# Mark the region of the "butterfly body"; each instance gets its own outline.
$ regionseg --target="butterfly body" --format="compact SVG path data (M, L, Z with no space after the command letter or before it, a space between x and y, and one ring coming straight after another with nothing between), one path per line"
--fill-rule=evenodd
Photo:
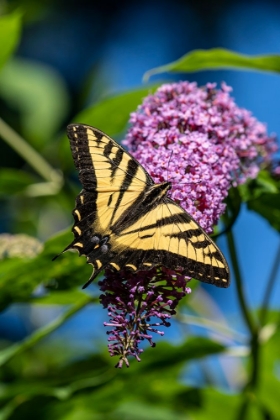
M73 228L74 240L63 252L69 249L77 249L80 255L85 255L94 268L93 274L85 286L91 282L104 267L119 271L126 269L134 271L147 270L159 265L175 270L179 269L182 274L222 287L229 287L229 271L226 261L218 247L196 222L177 204L167 196L171 186L170 182L155 184L149 174L132 156L100 130L81 124L71 124L68 128L68 135L74 160L83 189L76 199L76 206L73 212L75 222Z

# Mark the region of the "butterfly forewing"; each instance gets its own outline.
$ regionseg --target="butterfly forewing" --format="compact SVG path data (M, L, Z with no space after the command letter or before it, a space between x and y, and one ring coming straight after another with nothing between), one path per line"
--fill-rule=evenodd
M79 177L83 187L89 190L96 189L100 191L107 191L110 187L110 191L133 190L138 190L143 188L147 184L153 184L151 177L137 161L119 145L113 140L99 130L89 126L83 125L72 124L67 127L67 131L70 142L71 149L75 165L79 172Z
M112 246L107 239L111 253L107 252L96 257L102 238L109 238L112 233L111 228L121 219L128 208L133 208L133 204L148 186L153 184L151 177L136 161L115 142L99 130L83 125L71 124L68 128L68 134L75 165L79 172L79 178L84 188L76 199L76 207L73 212L75 223L72 229L75 237L74 241L66 249L74 248L78 250L81 255L86 255L88 260L96 269L100 269L100 263L104 266L113 255ZM96 244L97 237L100 241Z
M229 286L229 271L226 261L218 247L194 220L178 205L166 196L170 183L155 185L149 174L135 159L113 140L99 130L82 124L73 124L68 127L68 135L74 160L83 189L76 200L76 206L73 212L75 222L73 229L75 239L66 249L75 248L82 255L86 255L88 262L94 266L92 281L105 266L118 271L126 268L134 271L143 270L159 265L163 265L173 270L179 269L182 274L222 287Z

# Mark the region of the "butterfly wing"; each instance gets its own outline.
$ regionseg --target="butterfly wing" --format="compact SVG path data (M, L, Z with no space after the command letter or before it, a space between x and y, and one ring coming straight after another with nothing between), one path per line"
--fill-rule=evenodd
M153 185L154 183L151 177L145 170L133 157L111 138L101 131L93 127L81 124L70 124L67 128L67 134L69 138L71 150L76 168L79 173L79 177L84 189L90 192L104 192L137 191L142 190L147 185Z
M80 124L72 124L67 127L68 135L74 162L79 174L79 178L84 188L76 199L76 206L73 212L75 222L72 230L74 234L74 240L63 252L69 249L77 249L80 255L85 255L89 263L93 265L95 270L93 277L97 275L113 256L110 240L112 227L125 216L129 215L130 209L135 208L135 203L141 202L141 198L149 187L154 184L153 180L140 164L116 142L99 130L89 126Z
M192 218L191 216L172 200L168 198L164 198L162 202L156 207L143 216L139 215L137 222L123 230L120 235L116 240L120 247L120 251L115 262L121 267L127 267L135 271L151 268L157 265L162 265L172 270L179 269L182 274L192 277L201 281L225 288L229 286L229 269L226 261L223 255L217 246L212 240Z
M148 269L158 265L163 265L173 270L178 268L183 274L220 287L229 287L229 271L226 261L221 252L212 240L192 218L177 204L162 194L155 205L150 208L144 206L148 198L158 191L152 179L142 166L128 153L112 139L99 130L82 124L73 124L68 127L68 135L74 160L83 189L76 199L76 206L73 212L75 222L73 228L74 240L63 252L69 249L77 249L80 255L85 255L94 268L93 275L84 287L92 281L103 268L109 267L119 271L126 268L136 271Z

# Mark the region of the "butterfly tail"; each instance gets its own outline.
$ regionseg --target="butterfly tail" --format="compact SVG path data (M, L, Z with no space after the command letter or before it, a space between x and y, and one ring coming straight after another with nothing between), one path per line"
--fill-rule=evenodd
M76 242L76 240L75 240L70 244L62 251L58 254L52 258L52 261L56 260L57 258L65 252L70 249L75 249L79 251L80 250L76 247L74 247L74 246Z
M94 280L98 275L104 268L104 267L99 268L101 269L94 269L94 270L89 280L83 285L82 289L83 289L87 288L92 281L94 281Z

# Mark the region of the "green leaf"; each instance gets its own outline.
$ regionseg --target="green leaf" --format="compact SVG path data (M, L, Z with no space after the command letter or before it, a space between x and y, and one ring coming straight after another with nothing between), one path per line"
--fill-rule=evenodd
M246 183L237 187L243 202L246 202L248 209L252 210L264 217L271 225L274 228L279 231L280 229L280 183L271 176L270 172L266 170L261 170L257 178L246 182Z
M52 261L52 258L63 250L72 240L72 233L68 229L67 231L56 235L46 242L43 250L34 258L10 258L0 261L0 309L4 309L10 304L14 302L27 302L32 301L36 295L32 294L40 283L45 286L49 292L54 291L74 289L81 286L86 283L91 274L92 268L86 264L86 258L81 258L74 252L70 252L60 257L60 260ZM70 297L69 295L64 300L61 294L61 300L68 301ZM56 303L58 295L56 295L52 303ZM45 302L52 300L50 296ZM75 299L76 294L75 292L72 299Z
M199 410L196 408L192 413L194 420L222 419L226 417L230 420L233 420L241 398L237 395L227 395L214 389L208 388L203 390L202 395L202 405Z
M147 354L145 351L145 369L161 370L163 367L168 370L168 366L180 365L188 360L198 359L204 357L211 355L220 353L224 351L225 347L221 344L207 338L201 337L192 337L187 340L180 346L174 346L170 344L164 343L160 344L161 348L157 348L157 356L155 361L154 359L154 355L151 351Z
M69 228L64 230L56 234L50 238L45 242L44 250L42 254L42 255L51 257L52 258L56 255L60 253L66 246L69 243L73 240L73 235Z
M0 53L0 69L2 68L8 59L17 47L20 37L21 25L21 12L16 11L8 15L0 16L0 46L1 44Z
M153 75L165 72L178 72L182 73L187 72L195 72L203 70L226 69L253 70L275 72L280 73L280 55L271 55L249 56L241 54L228 50L220 48L214 48L216 49L202 50L194 50L175 61L159 67L150 70L145 73L143 78L145 82Z
M258 175L256 179L257 181L259 186L262 187L262 191L264 192L273 193L278 193L278 190L279 182L278 182L272 177L270 172L267 170L261 170Z
M82 291L82 289L72 289L68 290L58 290L60 291L53 290L49 291L49 293L45 295L41 296L33 296L30 300L31 303L45 305L67 305L72 304L85 296L85 292Z
M65 323L67 319L68 319L79 311L87 305L92 302L91 296L84 294L82 298L75 303L69 310L65 312L47 325L39 329L25 339L18 343L16 343L0 351L0 366L4 365L14 357L31 348L41 340L47 336L58 328Z
M0 95L11 107L20 113L21 124L24 137L31 141L33 145L39 146L47 142L49 143L64 119L68 110L68 93L64 82L60 75L53 69L47 65L17 58L12 60L5 66L0 75Z
M78 122L91 125L100 129L110 135L114 135L124 130L128 122L129 116L131 112L136 110L137 106L141 103L143 98L149 94L153 93L159 85L152 85L147 87L119 94L102 100L78 114L73 120L73 122Z
M61 253L66 246L73 240L73 235L69 228L67 230L54 236L47 241L41 254L36 259L35 263L37 268L34 267L35 273L39 275L40 269L44 273L44 277L40 276L40 281L44 283L48 290L67 290L81 286L86 283L92 272L92 267L86 264L86 257L79 257L78 253L74 251L70 251L58 257L60 258L52 261L55 256Z
M5 168L6 169L0 169L0 196L4 196L16 194L24 194L25 189L36 181L36 179L26 172L21 170Z
M252 210L264 217L271 225L274 228L278 231L280 231L280 190L278 194L274 194L268 193L262 194L259 198L252 200L248 201L247 204L248 209Z
M202 406L198 409L193 410L188 414L192 415L195 420L221 419L225 418L232 420L239 418L243 418L247 420L276 419L280 417L273 417L265 416L264 413L268 414L270 412L261 405L257 398L252 394L246 414L246 417L238 415L241 405L243 404L244 398L242 393L229 395L209 387L203 390L202 395Z
M266 193L273 194L277 194L280 189L279 183L271 176L270 172L266 170L261 170L256 179L250 180L243 184L238 186L238 189L243 201L246 202L252 199L257 199L262 196L262 194Z
M73 122L91 125L103 131L110 136L114 136L120 133L124 130L128 123L130 113L136 110L137 106L141 103L143 98L149 94L154 92L159 85L153 85L148 87L142 88L134 91L130 91L106 98L101 100L90 107L84 110L73 118ZM69 141L65 133L61 142L60 156L61 166L64 172L73 168L73 162L70 157L71 155L69 145ZM115 137L114 140L118 140ZM70 158L66 158L67 155Z
M21 302L29 300L33 291L39 282L39 273L33 273L33 262L36 258L30 261L29 259L13 258L8 258L0 262L0 287L1 291L0 296L0 310L4 309L13 302Z
M165 407L154 406L148 403L143 403L138 400L133 400L128 402L125 402L113 412L113 418L116 420L128 419L133 420L171 420L186 420L186 417L184 413L178 413L177 410L171 410Z
M69 415L76 406L91 408L93 419L95 413L106 413L106 418L117 418L122 413L130 411L127 401L132 401L137 405L144 405L151 408L154 414L156 409L178 414L178 419L192 407L198 407L201 403L200 390L187 386L180 380L185 361L189 358L203 357L203 353L207 354L220 351L221 346L214 342L206 339L190 339L176 347L161 341L156 349L147 349L142 363L138 364L135 360L129 369L117 370L113 368L114 360L110 359L107 353L95 354L85 360L71 359L70 363L55 367L51 365L50 369L43 365L43 360L38 364L44 368L43 373L39 370L35 377L27 374L27 377L23 377L19 374L17 381L8 381L4 387L0 388L0 398L5 401L9 398L18 398L22 401L28 401L29 410L33 406L31 419L36 418L41 418L38 413L44 405L48 412L47 418L65 419L64 415ZM12 354L14 370L23 364L23 350L27 350L38 333L34 332L34 337L26 339L25 349L21 347L19 352L17 343L14 347L18 352ZM26 359L26 366L30 368L30 364L36 367L40 359L34 354L32 360ZM57 399L50 404L47 397L51 396ZM39 330L39 338L45 330L48 326ZM42 397L41 404L35 404L38 397ZM146 364L146 354L151 361ZM48 355L49 351L47 346L45 350ZM3 351L3 358L7 357ZM19 417L20 411L16 410ZM188 353L185 359L184 353Z
M279 311L275 313L270 312L269 316L271 320L270 325L271 328L279 326L278 328L268 341L262 345L262 362L259 367L259 382L258 399L260 403L268 407L272 414L270 418L276 419L280 419L279 410L279 398L280 380L279 369L280 365L279 352L279 345L280 335L279 320L280 314ZM269 324L265 327L268 328Z

